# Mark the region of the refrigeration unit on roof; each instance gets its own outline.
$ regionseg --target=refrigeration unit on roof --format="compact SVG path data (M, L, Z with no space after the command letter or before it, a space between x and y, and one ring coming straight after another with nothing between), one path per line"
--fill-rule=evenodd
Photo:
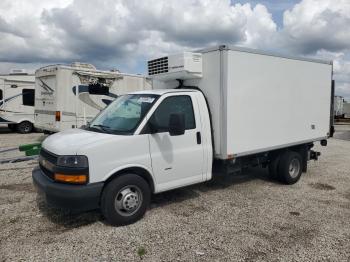
M148 61L148 75L153 78L159 79L164 81L169 80L180 79L184 80L185 79L202 78L202 53L184 52L183 53L159 58Z

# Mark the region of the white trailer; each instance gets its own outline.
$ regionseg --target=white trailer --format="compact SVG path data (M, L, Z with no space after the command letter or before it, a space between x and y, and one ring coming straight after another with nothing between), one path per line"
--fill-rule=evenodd
M344 98L341 96L334 96L334 117L337 118L344 118Z
M10 74L6 74L0 75L0 125L7 125L12 131L16 130L21 133L28 133L32 131L34 122L34 116L35 78L34 74L28 74L25 70L13 69Z
M105 71L97 70L93 65L80 63L74 63L70 65L53 65L44 67L37 70L35 74L35 86L36 90L35 105L35 127L43 130L47 132L57 132L72 128L77 128L88 123L92 119L113 100L120 95L129 92L139 90L146 90L151 88L151 81L143 76L120 73L117 71Z
M265 52L228 46L220 46L195 52L158 58L148 62L149 76L155 78L154 85L157 89L135 92L119 97L87 126L83 129L69 130L50 136L43 142L39 160L40 167L33 171L33 182L45 195L48 202L54 205L76 209L87 209L100 208L107 221L114 225L129 224L141 218L147 209L151 194L210 180L213 175L213 167L229 172L240 171L249 166L269 167L270 176L288 184L295 184L307 169L307 162L312 159L317 160L320 154L312 150L314 143L319 140L323 146L327 145L327 138L332 135L331 129L333 108L332 62L310 59L281 56Z
M350 118L350 103L348 102L344 102L343 107L343 111L345 119L346 118Z

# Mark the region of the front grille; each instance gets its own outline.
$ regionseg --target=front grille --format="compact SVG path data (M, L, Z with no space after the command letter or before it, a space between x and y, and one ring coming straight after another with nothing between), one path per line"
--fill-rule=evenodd
M150 75L154 75L162 73L164 73L168 72L168 57L164 57L160 58L148 61L148 74Z

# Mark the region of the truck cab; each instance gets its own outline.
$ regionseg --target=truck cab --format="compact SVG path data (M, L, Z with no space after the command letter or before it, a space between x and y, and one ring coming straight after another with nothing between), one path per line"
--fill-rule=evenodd
M81 129L74 129L61 132L50 136L43 142L39 160L39 167L33 171L33 179L39 190L44 192L47 202L57 206L83 210L88 209L101 208L104 215L109 222L116 225L132 223L142 217L150 200L151 193L156 193L205 181L211 179L212 160L213 156L209 113L203 93L196 90L168 89L162 90L142 91L120 96L86 126Z

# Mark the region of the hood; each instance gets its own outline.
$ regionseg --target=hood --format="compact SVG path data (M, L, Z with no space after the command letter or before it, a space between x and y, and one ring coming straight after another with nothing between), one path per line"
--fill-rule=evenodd
M80 129L69 129L49 136L43 141L42 146L44 149L57 155L74 155L82 151L85 147L90 145L96 142L100 142L106 140L120 140L124 138L124 136L114 135L89 131Z

